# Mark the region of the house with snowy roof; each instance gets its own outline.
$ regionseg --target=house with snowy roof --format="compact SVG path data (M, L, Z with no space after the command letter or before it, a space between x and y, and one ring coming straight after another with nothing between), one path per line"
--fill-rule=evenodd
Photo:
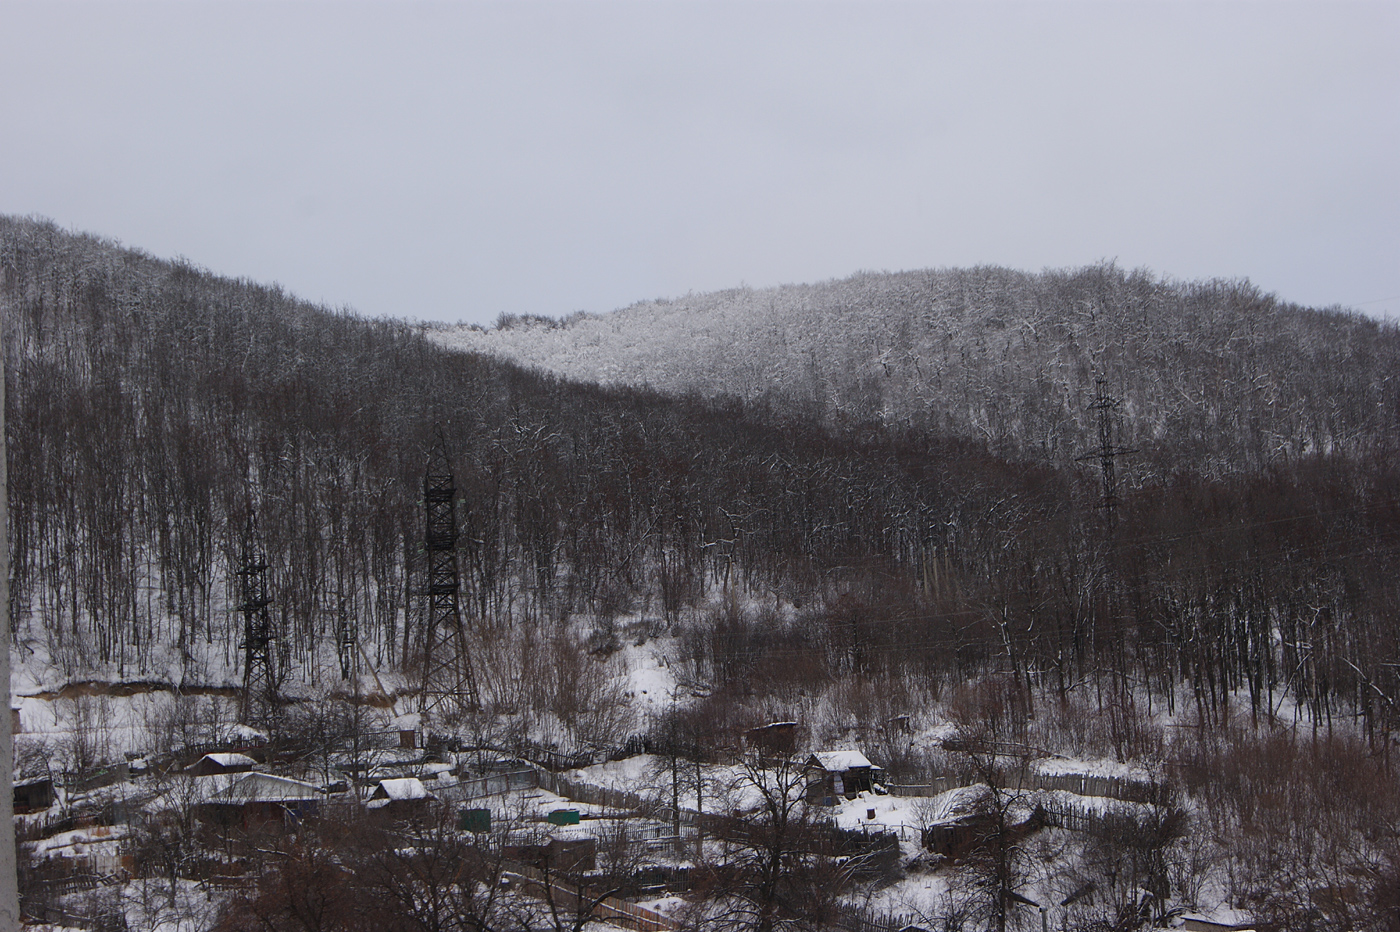
M437 798L429 791L421 780L415 777L380 779L365 808L397 818L410 817L421 812Z
M806 797L808 802L819 805L835 805L842 799L853 799L861 792L869 791L884 792L880 786L883 769L870 762L861 752L854 750L839 750L813 753L804 766L804 774L807 785Z
M249 771L244 773L210 775L199 780L200 800L196 805L197 815L221 825L237 825L245 828L294 827L304 819L317 815L324 795L319 786L267 773Z
M252 757L240 753L226 752L207 753L188 768L188 773L194 777L251 772L256 762Z
M53 780L48 776L25 779L16 779L13 786L13 810L15 814L27 814L41 812L51 807L56 799Z
M758 751L761 756L774 758L779 757L788 758L795 752L799 723L795 721L780 721L748 729L743 736L745 745Z

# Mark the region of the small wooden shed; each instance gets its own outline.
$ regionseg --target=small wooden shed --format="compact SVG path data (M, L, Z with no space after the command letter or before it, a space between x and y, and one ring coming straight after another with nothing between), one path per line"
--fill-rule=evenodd
M815 753L808 760L804 767L807 784L806 797L809 803L820 805L835 805L842 799L854 799L860 792L875 790L883 770L870 762L861 752L853 750L841 750Z
M18 782L13 786L13 811L17 814L27 814L44 811L50 808L55 800L54 786L51 778L46 777Z
M522 862L543 871L570 872L590 872L596 868L597 839L584 836L569 838L553 838L546 844L532 844L508 846L502 849L505 857Z
M228 752L207 753L188 768L190 776L207 776L251 772L256 762L252 757L240 753Z
M744 731L744 741L747 746L757 750L762 756L786 758L795 752L798 727L798 723L793 721L771 723Z
M370 797L367 808L397 818L406 818L421 813L436 797L425 786L421 780L415 777L381 779Z
M921 834L921 843L924 848L953 862L959 862L983 845L992 832L995 824L994 816L985 812L972 812L924 828Z

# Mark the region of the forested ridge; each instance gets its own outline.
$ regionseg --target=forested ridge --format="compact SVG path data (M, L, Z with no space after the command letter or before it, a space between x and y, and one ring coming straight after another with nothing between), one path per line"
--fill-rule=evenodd
M698 401L670 401L648 392L575 386L484 358L439 350L404 322L365 320L312 307L267 287L222 279L28 221L6 221L4 259L12 473L15 609L23 630L51 642L54 658L74 675L111 663L140 676L153 644L228 643L225 586L248 512L255 511L269 552L278 555L278 607L292 647L290 661L313 654L327 618L346 611L359 618L380 662L392 663L413 635L408 595L420 531L419 495L433 429L444 429L462 490L467 591L477 617L486 624L563 619L576 611L604 618L649 602L669 618L700 597L707 578L723 577L792 590L828 569L875 561L908 562L920 547L924 508L951 514L988 486L1037 484L968 444L880 435L840 437L799 418ZM198 666L204 651L190 648L180 658Z
M1106 533L1095 464L1058 468L1037 457L995 457L986 444L913 428L856 422L838 429L788 405L667 398L645 390L582 385L436 347L408 324L316 308L270 287L225 279L30 220L4 220L3 255L13 553L12 606L21 644L41 644L64 674L202 679L234 665L235 616L225 599L242 526L255 510L273 563L286 666L295 677L323 677L335 618L353 616L375 663L391 668L413 654L421 481L435 424L445 430L462 497L464 593L478 632L561 631L569 617L587 618L595 647L608 648L613 619L640 611L662 627L687 622L720 585L796 607L801 621L759 625L697 647L700 678L748 683L767 652L801 651L830 676L906 667L938 680L1003 669L1063 690L1087 676L1134 677L1176 703L1180 688L1207 711L1239 690L1262 712L1293 700L1322 714L1345 711L1387 730L1394 724L1397 664L1395 544L1400 540L1391 374L1378 374L1396 344L1396 331L1322 315L1322 328L1351 333L1347 358L1377 369L1376 384L1357 387L1386 429L1349 434L1346 443L1217 474L1196 468L1192 437L1147 480L1124 458L1115 534ZM1223 419L1228 397L1202 400ZM1309 403L1343 412L1344 398Z
M1100 378L1121 403L1117 425L1122 443L1139 451L1134 468L1140 477L1160 478L1182 467L1209 475L1254 469L1312 453L1396 448L1400 346L1395 327L1340 310L1314 311L1277 299L1245 281L1179 282L1107 265L1029 273L991 267L858 275L820 284L734 290L644 302L605 315L574 314L560 321L503 314L495 328L430 326L425 331L441 343L486 352L579 379L761 400L799 407L828 423L877 422L978 438L1002 455L1068 465L1098 442L1092 405Z
M1136 929L1186 904L1245 905L1267 929L1393 929L1400 860L1400 806L1390 768L1400 686L1400 461L1397 454L1396 330L1340 313L1287 308L1239 286L1177 287L1215 338L1152 345L1152 324L1072 363L1064 346L1036 351L1063 359L1054 385L1027 376L1027 358L998 343L1005 369L967 366L952 396L932 382L877 411L831 397L691 385L687 393L580 382L440 346L409 321L366 319L30 219L0 218L15 660L28 683L149 682L183 688L238 684L243 619L236 610L242 536L252 516L269 558L277 676L286 698L315 697L292 716L304 739L329 722L331 697L381 688L411 700L421 679L424 473L439 430L455 475L466 636L482 699L470 725L476 740L610 749L637 733L671 754L673 793L682 756L713 762L747 727L796 720L809 741L859 744L905 782L961 774L1005 801L1006 752L1105 755L1150 766L1184 796L1153 798L1163 822L1074 837L1071 854L1030 854L999 811L998 860L951 867L968 881L940 923L1006 929L1008 894L1034 875L1064 897L1092 882L1102 891L1083 929ZM676 689L669 707L634 702L606 666L641 642L661 643ZM797 916L851 881L803 869L765 887L725 862L734 889ZM1103 268L1077 273L1097 320L1150 320L1113 297L1156 283ZM1116 506L1108 512L1098 460L1097 379L1123 403L1104 408L1117 465ZM278 854L256 903L282 909L272 881L299 871L313 844ZM345 682L337 633L350 623L372 680ZM952 720L967 760L900 729ZM1021 410L1007 421L954 415L975 384L989 410ZM356 862L344 851L308 889L337 889ZM1175 383L1160 383L1148 355L1188 359ZM168 854L173 836L155 819L147 849ZM1047 341L1057 317L1044 308L1032 327ZM1007 323L1021 347L1036 343L1028 325ZM864 320L854 303L843 312L854 335ZM395 905L393 928L420 929ZM813 373L841 364L808 353ZM169 870L173 898L188 865Z

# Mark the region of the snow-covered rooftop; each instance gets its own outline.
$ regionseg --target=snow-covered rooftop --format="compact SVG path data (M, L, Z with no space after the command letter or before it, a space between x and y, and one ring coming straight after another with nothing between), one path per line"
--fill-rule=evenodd
M324 795L318 786L293 779L259 772L249 772L240 774L220 775L206 778L202 781L218 781L219 786L205 796L206 801L239 804L251 802L276 802L320 798Z
M224 768L241 767L253 767L257 762L248 755L231 752L215 752L204 755L200 760L208 760Z
M836 751L819 752L812 755L826 772L839 772L859 768L873 768L874 766L861 752L854 750L840 750Z
M432 798L432 794L428 791L420 779L411 777L407 778L386 779L381 781L373 796L396 800L410 800Z

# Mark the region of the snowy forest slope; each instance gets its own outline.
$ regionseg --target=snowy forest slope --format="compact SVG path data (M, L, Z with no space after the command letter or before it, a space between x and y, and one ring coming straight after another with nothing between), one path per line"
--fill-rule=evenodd
M850 412L765 392L755 373L754 399L670 397L642 389L577 383L434 345L415 325L332 312L255 283L230 280L31 220L0 219L13 560L11 595L20 670L35 680L236 684L240 619L229 603L243 527L255 513L270 557L280 676L304 687L337 688L343 678L336 631L353 621L364 658L393 688L412 689L422 650L422 481L435 426L440 424L457 474L463 595L489 707L545 712L584 739L618 739L612 701L584 687L597 668L573 659L617 648L619 619L638 620L684 647L673 662L698 692L731 703L704 713L718 727L791 715L812 696L879 681L881 700L899 706L901 683L931 688L1001 671L1062 694L1106 677L1221 716L1243 694L1258 715L1281 708L1354 713L1381 733L1400 727L1400 639L1393 622L1400 600L1400 470L1396 440L1396 330L1348 316L1289 310L1236 286L1176 288L1102 268L1059 278L964 273L1084 296L1084 315L1065 319L1020 297L992 322L998 291L977 307L978 326L944 332L955 346L983 346L981 363L956 369L982 413L1016 407L1017 418L865 421ZM1088 401L1096 370L1087 335L1111 318L1103 344L1124 399L1124 442L1144 449L1127 461L1112 533L1105 523L1096 468L1074 457L1091 446ZM832 341L885 327L831 299ZM834 296L868 286L885 295L918 276L859 279L826 288ZM1127 337L1158 319L1180 321L1172 342ZM909 346L925 346L939 331L911 326ZM1025 380L1028 359L1045 361L1044 381ZM1116 288L1141 302L1095 304ZM840 368L810 353L819 374Z
M266 549L282 736L320 752L328 781L332 746L416 707L424 659L424 472L439 427L455 472L465 644L482 700L459 720L421 719L425 728L513 754L652 746L669 750L671 793L685 767L727 758L747 728L792 721L803 748L859 747L905 784L996 782L1003 751L1134 762L1166 777L1155 834L1127 822L1052 840L1057 901L1097 884L1096 928L1140 928L1148 889L1161 915L1231 903L1276 930L1392 929L1400 850L1392 749L1400 728L1400 457L1396 455L1396 330L1350 316L1286 308L1242 285L1175 286L1105 268L1037 277L987 270L862 278L810 288L705 297L729 317L637 306L646 328L627 331L627 314L555 325L527 320L472 337L616 359L616 345L656 361L647 382L686 393L580 381L437 345L416 325L325 310L265 285L222 277L37 221L0 217L15 689L25 700L29 762L84 774L133 752L173 756L229 733L212 696L239 692L242 625L235 598L242 532L254 514ZM1121 499L1109 516L1096 463L1076 459L1098 442L1091 404L1100 370L1121 399ZM745 310L796 296L827 309L811 317ZM152 853L171 850L164 814L140 843ZM132 702L116 729L107 698L171 696L170 702ZM639 682L621 667L645 651L654 663ZM672 387L663 353L687 348ZM349 664L340 633L357 632Z
M875 421L986 439L1001 455L1069 462L1098 444L1093 405L1098 377L1120 402L1121 443L1142 450L1142 466L1168 472L1181 457L1206 470L1253 469L1281 458L1396 441L1400 396L1400 331L1359 315L1291 306L1241 281L1171 282L1108 265L1031 274L990 267L882 274L864 273L839 281L756 290L748 288L639 303L606 315L575 315L561 321L503 316L495 329L430 327L427 334L444 345L484 352L577 379L738 398L781 400L834 422Z
M365 320L310 305L269 287L223 278L34 221L0 220L12 514L12 610L20 646L61 680L153 678L175 683L227 682L236 675L239 616L229 608L242 531L254 513L269 553L285 675L304 683L335 675L336 620L354 619L366 655L384 671L411 671L421 635L415 593L421 585L421 483L435 426L444 429L461 496L463 594L484 638L513 657L494 658L504 671L544 657L528 631L548 621L551 639L568 635L561 622L578 613L605 624L618 614L640 611L672 621L718 578L799 591L826 568L912 560L928 524L985 511L981 502L1050 478L1007 468L974 444L838 437L803 419L562 382L489 359L441 350L404 322Z

